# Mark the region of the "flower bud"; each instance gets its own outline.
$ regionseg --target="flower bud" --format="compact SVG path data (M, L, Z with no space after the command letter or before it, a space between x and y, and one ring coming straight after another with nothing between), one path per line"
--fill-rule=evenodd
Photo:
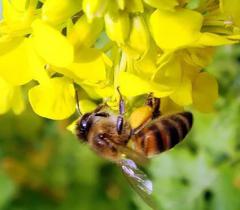
M87 16L87 19L88 17L89 21L92 21L93 18L98 17L102 17L105 13L107 9L109 2L109 0L83 0L82 6L83 10Z
M121 12L117 15L116 16L109 13L108 12L105 16L105 26L106 32L110 39L117 42L119 44L123 44L127 38L129 34L129 26L130 28L129 18L128 14L124 12Z

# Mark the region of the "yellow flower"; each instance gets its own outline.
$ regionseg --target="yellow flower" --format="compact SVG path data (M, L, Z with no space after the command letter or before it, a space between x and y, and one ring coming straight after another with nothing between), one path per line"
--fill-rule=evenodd
M60 0L62 1L54 0L46 0L42 8L42 19L50 23L55 25L60 24L66 20L66 19L71 17L81 9L81 0Z
M1 51L3 52L0 55L0 77L1 77L9 83L13 85L21 85L25 84L31 80L32 80L33 76L33 72L31 70L28 66L27 49L26 43L24 39L16 41L14 46L13 46L9 49L3 48ZM4 45L4 40L3 43Z
M161 9L164 10L174 11L175 7L180 3L176 0L161 0L163 1L155 0L144 0L144 2L145 2L151 6L155 8Z
M203 23L203 16L201 13L187 9L182 8L178 8L173 12L171 11L157 10L151 15L150 20L151 31L154 39L157 45L162 49L166 51L171 51L183 48L191 47L214 46L229 44L235 43L227 37L207 32L202 33L201 30Z
M175 11L156 10L151 16L150 21L151 29L153 37L159 47L165 50L173 50L186 47L190 45L197 41L200 35L200 30L202 25L203 17L200 13L191 10L180 8Z
M143 17L139 15L135 15L131 20L131 27L132 25L128 39L126 42L126 45L122 45L124 46L122 47L124 51L129 54L129 56L136 58L136 59L147 53L148 50L150 45L150 39L148 29Z
M194 5L192 1L184 0L113 0L47 0L41 1L41 7L36 0L3 0L3 19L0 23L0 89L3 96L0 101L0 113L4 113L11 109L16 113L21 113L25 107L21 91L22 86L34 80L38 84L29 90L29 100L33 110L39 115L47 118L59 120L67 118L73 114L75 110L74 86L77 86L81 94L79 104L83 111L92 109L95 105L91 100L107 100L114 109L117 97L116 87L120 86L122 94L129 100L136 96L147 94L151 92L162 101L161 113L170 113L183 110L185 106L191 106L203 112L214 110L214 104L218 95L218 87L215 78L206 72L202 71L211 61L216 46L238 43L240 39L240 26L238 0L200 1Z
M58 31L56 29L45 23L39 19L38 19L33 22L32 26L33 30L33 43L37 53L49 64L56 65L54 66L64 67L68 65L73 62L74 56L74 49L72 44Z
M124 43L127 38L129 34L129 30L130 24L128 13L122 12L121 12L116 15L115 14L107 13L105 16L105 22L106 32L110 39L117 42L119 44L124 44Z
M74 61L63 69L57 68L55 70L71 78L76 82L80 84L82 83L89 84L96 84L101 81L105 81L107 78L107 68L111 66L111 61L99 50L92 48L80 48L77 53L76 51L75 59Z
M218 85L216 79L212 76L206 72L200 72L193 82L193 93L192 95L193 99L193 103L194 107L203 112L210 112L214 110L213 106L218 97Z
M25 108L25 104L22 95L21 88L18 86L12 86L12 85L8 83L0 77L0 90L1 94L0 105L0 114L4 114L5 113L11 109L13 110L15 114L20 114Z
M87 17L90 21L94 18L97 17L103 17L103 16L107 10L108 9L108 5L110 0L83 0L82 6L85 13Z
M74 113L75 109L75 93L73 85L69 80L63 77L57 77L55 78L49 79L49 80L42 84L40 84L34 87L29 90L29 100L34 111L40 116L56 120L61 120L67 118Z
M101 19L94 19L90 24L87 20L87 19L86 15L83 15L83 16L79 18L77 22L72 26L74 27L70 27L67 36L68 39L76 49L83 46L86 47L91 47L96 41L98 37L103 29L103 20Z

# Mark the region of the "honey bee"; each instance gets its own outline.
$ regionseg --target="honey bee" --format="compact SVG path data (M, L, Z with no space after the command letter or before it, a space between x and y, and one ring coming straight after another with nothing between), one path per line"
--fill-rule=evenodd
M137 164L141 165L147 162L148 158L170 149L180 142L187 135L191 128L193 123L193 115L189 112L183 112L170 115L165 115L161 116L160 111L160 99L153 97L151 93L147 99L145 105L133 111L129 119L124 119L125 107L123 98L118 87L119 96L120 94L119 107L119 113L118 115L112 112L106 104L98 106L94 111L82 115L77 122L76 127L76 136L82 141L87 143L97 154L118 164L121 168L123 173L126 177L131 185L150 207L157 209L156 205L151 195L153 191L152 183L144 173L138 168Z

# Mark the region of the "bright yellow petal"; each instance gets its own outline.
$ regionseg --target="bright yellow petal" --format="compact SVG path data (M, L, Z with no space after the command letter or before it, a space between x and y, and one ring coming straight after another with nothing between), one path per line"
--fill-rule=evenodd
M169 96L175 103L181 106L186 106L192 104L192 84L190 79L184 76L179 86L174 93Z
M195 11L191 10L180 8L173 12L165 11L161 10L157 10L151 15L150 20L150 25L152 34L155 41L159 47L165 50L172 50L188 46L193 44L199 37L200 33L200 29L202 25L203 18L201 14Z
M86 47L91 47L95 42L99 35L103 29L103 20L101 19L94 19L90 24L87 20L87 19L86 15L83 15L75 24L69 33L67 37L69 40L74 46L76 48L83 46Z
M184 60L190 65L194 66L203 67L201 68L205 67L210 64L213 58L213 53L215 52L215 48L211 47L205 47L203 48L192 48L186 49L183 54L179 55L182 56L183 56Z
M174 11L174 8L179 4L177 0L144 0L144 2L145 2L151 6L155 8L161 9L164 10Z
M154 75L154 81L160 84L163 84L167 86L171 86L173 88L177 88L179 85L181 81L182 75L182 71L181 64L180 60L177 55L173 54L170 55L167 55L166 57L167 58L162 60L162 63L159 64L158 70ZM165 57L163 54L162 57Z
M99 86L95 87L94 86L94 90L96 94L97 94L99 98L106 98L110 97L114 94L114 90L113 86L107 86L101 87L102 86L97 87Z
M64 78L61 77L50 79L48 83L41 84L36 86L29 90L29 100L32 107L35 112L40 116L56 120L61 120L67 118L74 113L75 109L76 102L75 99L75 93L73 85L70 81Z
M82 6L85 13L90 21L94 18L97 17L102 17L106 11L107 8L109 3L109 0L83 0Z
M77 119L75 120L68 125L66 129L72 133L72 134L76 135L76 123L77 123L79 119Z
M80 11L81 7L81 0L60 0L62 1L56 0L46 0L43 5L42 10L42 16L43 20L44 20L55 25L61 23L66 19L72 16L79 11Z
M27 48L27 53L28 63L29 67L32 72L33 76L33 79L38 81L39 83L43 83L47 81L48 81L49 78L47 70L45 69L46 63L36 52L34 48L33 43L31 38L30 38L26 40Z
M8 83L0 77L0 90L1 94L0 103L0 114L3 114L10 110L12 108L15 114L21 114L22 112L25 108L24 98L23 97L20 86L17 86L15 87Z
M129 34L130 24L128 13L124 12L121 12L117 15L115 15L111 13L107 13L105 16L105 29L107 34L111 40L115 41L120 44L123 44L127 38Z
M201 72L203 73L199 73L199 74L193 83L193 104L195 108L202 112L210 112L214 110L213 106L218 97L218 85L216 80L213 76L206 72Z
M14 113L18 115L19 114L21 114L25 109L25 104L23 95L20 87L15 87L14 89L14 93L13 93L11 105Z
M103 57L102 52L94 48L81 48L76 55L76 57L73 63L68 66L65 72L67 74L74 79L83 81L87 81L91 83L95 83L106 79L106 66L105 61Z
M0 33L4 32L12 35L17 37L26 35L27 31L28 32L33 19L35 18L35 15L36 1L22 0L4 0L2 1L3 11L3 19L1 23L1 26L5 25L6 26L0 29L5 29Z
M88 112L92 112L97 106L93 101L86 99L81 99L83 100L79 100L79 107L82 114L84 114Z
M158 54L156 45L152 44L151 45L148 51L142 58L142 59L136 61L134 66L136 70L145 76L149 78L151 78L152 74L154 74L157 70L157 66L156 62Z
M1 94L0 101L0 114L4 114L5 113L10 109L11 105L12 98L14 90L13 86L10 85L4 80L0 77L0 90Z
M80 85L84 90L87 94L87 96L91 98L91 99L98 100L105 98L108 98L113 96L115 90L114 90L113 86L108 85L106 86L100 85L102 84L98 85L89 85L82 83L80 83Z
M28 66L27 49L27 47L25 41L22 41L12 49L3 54L0 55L0 76L5 80L11 84L14 85L20 85L24 84L28 82L33 79L33 74L31 70Z
M131 30L129 36L129 37L126 48L124 48L127 53L132 57L136 57L137 58L145 53L146 53L149 48L150 42L149 36L148 29L143 17L141 16L134 16L131 21ZM132 48L131 49L131 51L128 50L128 47Z
M35 48L38 54L45 60L50 64L61 67L64 67L72 63L74 56L74 49L71 43L58 31L49 25L38 19L34 21L32 25L33 31L33 40Z
M168 97L163 97L165 98L161 98L161 104L160 108L161 114L171 114L179 112L182 112L183 111L183 107L182 107L175 103Z
M204 32L206 33L201 33L201 35L199 39L195 44L197 46L216 46L232 44L237 43L237 41L234 41L230 40L226 37L218 35L211 33L210 33Z
M174 90L170 87L146 80L143 79L133 74L126 72L121 72L119 76L119 84L122 94L126 96L135 96L152 92L154 93L154 96L158 97L162 97L170 95L173 91Z

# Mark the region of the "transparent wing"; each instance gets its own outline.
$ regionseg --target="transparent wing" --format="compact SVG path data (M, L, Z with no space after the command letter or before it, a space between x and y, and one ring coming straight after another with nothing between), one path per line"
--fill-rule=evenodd
M149 163L149 159L143 155L140 154L131 148L124 146L122 146L118 145L117 147L119 151L123 154L128 158L132 160L138 164L142 166L147 165Z
M130 159L123 159L119 161L119 164L121 168L123 173L128 181L132 187L139 195L152 209L156 210L158 209L154 200L152 196L153 189L153 185L152 182L147 176L144 172L139 169L134 161Z

